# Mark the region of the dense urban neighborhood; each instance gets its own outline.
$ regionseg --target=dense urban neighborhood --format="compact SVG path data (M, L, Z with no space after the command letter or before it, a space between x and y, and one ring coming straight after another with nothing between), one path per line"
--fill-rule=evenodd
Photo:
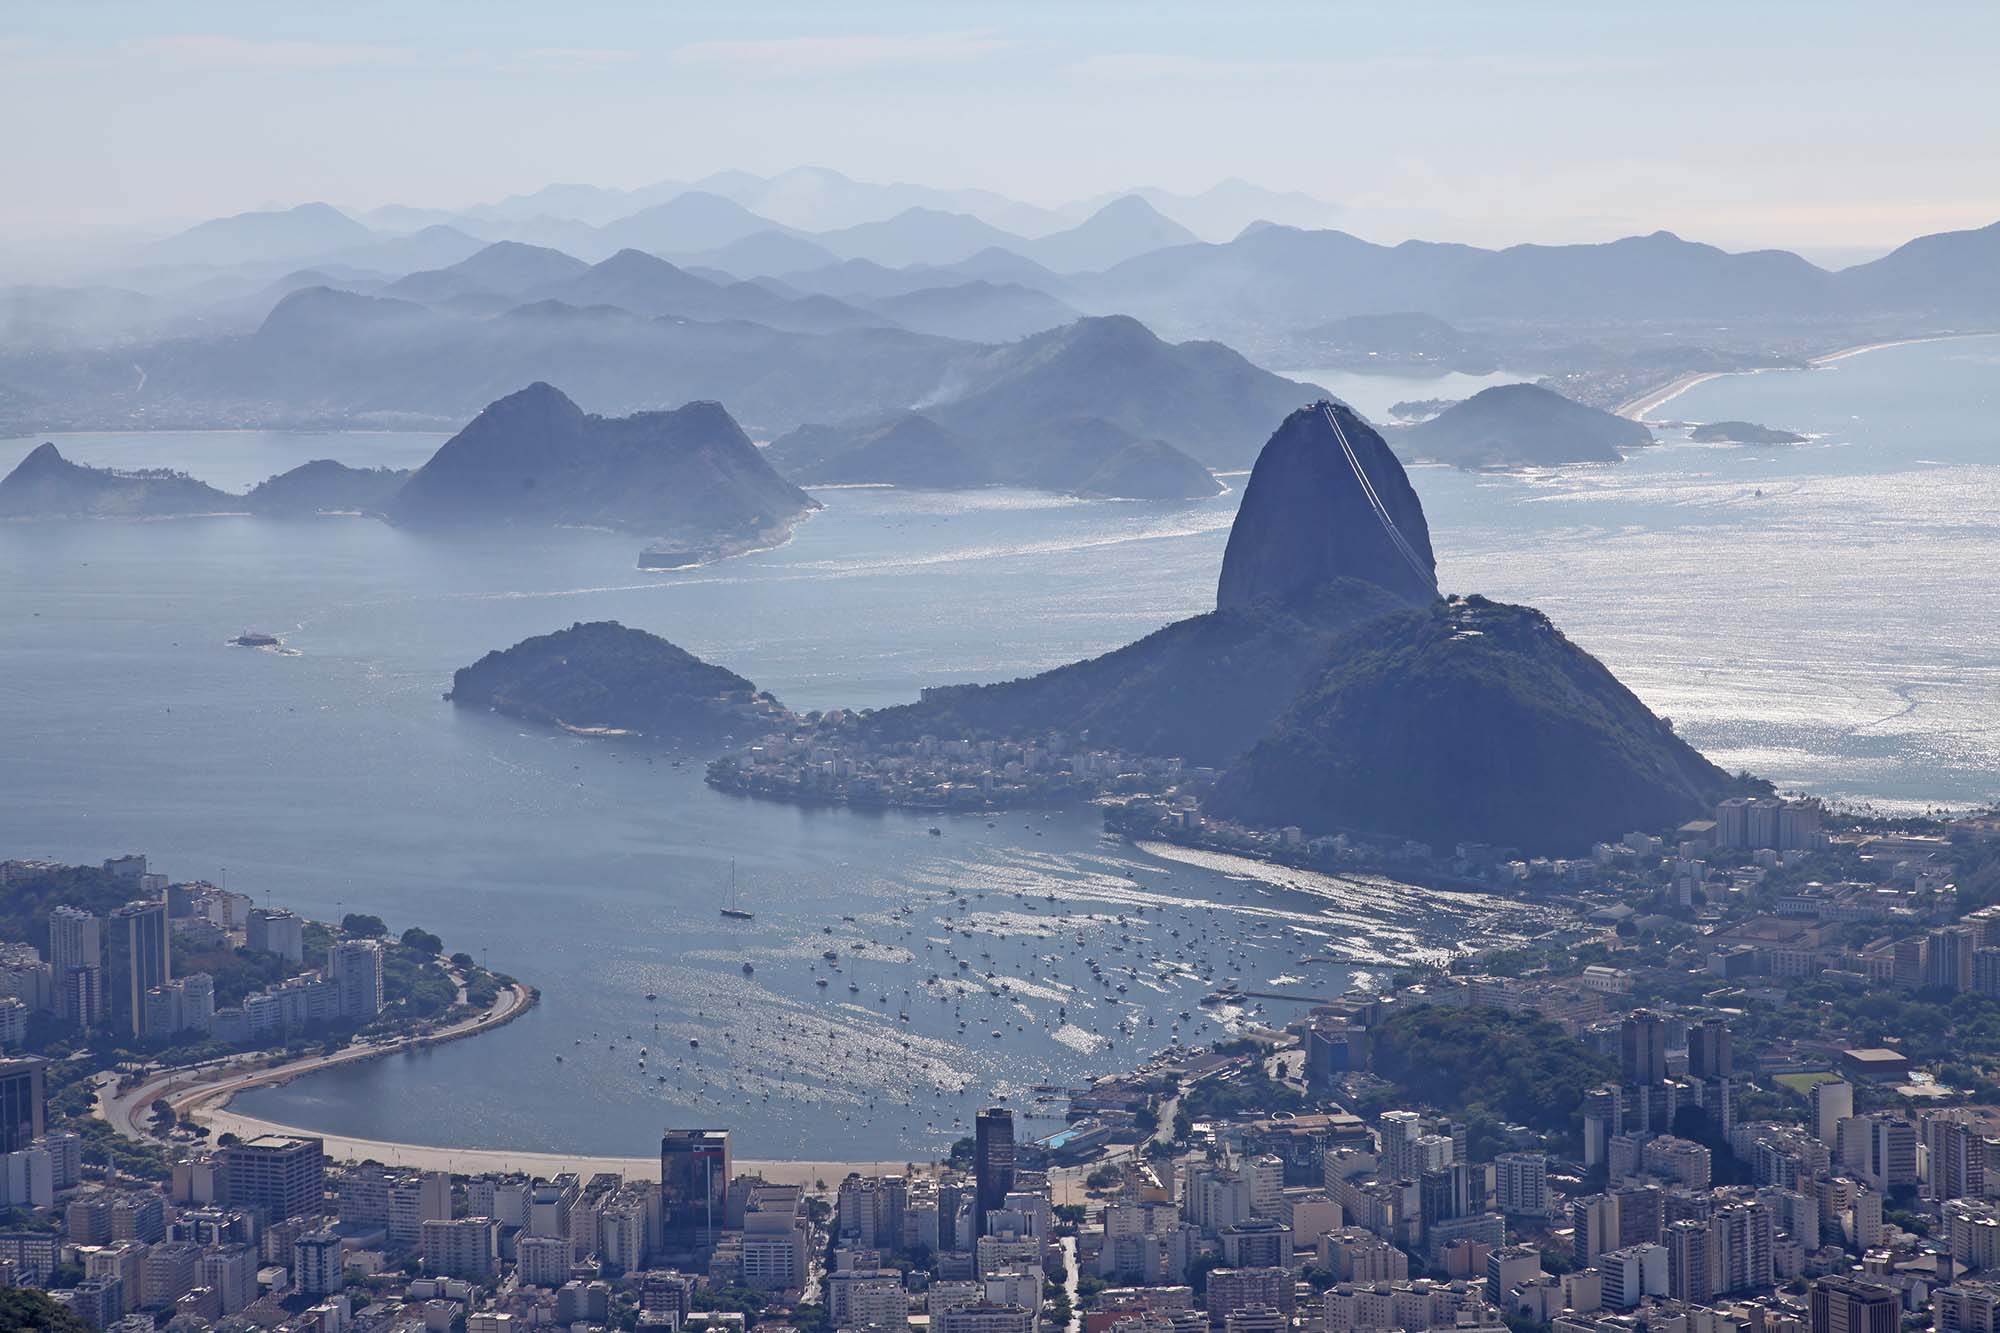
M252 1071L472 1032L527 992L415 928L396 938L374 917L323 925L209 884L172 882L135 855L89 867L7 861L0 1076L0 1271L49 1328L349 1331L769 1327L974 1333L1464 1330L1880 1333L1925 1324L1946 1333L1992 1333L2000 1296L2000 1182L1985 1167L2000 1132L2000 824L1986 817L1884 824L1839 816L1806 799L1729 798L1710 817L1554 862L1468 845L1427 861L1537 900L1550 925L1527 944L1409 962L1372 987L1324 998L1220 984L1205 1004L1294 1001L1220 1045L1168 1045L1136 1068L1069 1091L1063 1127L1041 1135L1015 1107L991 1105L946 1160L896 1171L825 1163L737 1168L729 1126L664 1129L657 1169L455 1172L338 1155L309 1133L211 1134L203 1089ZM1136 831L1312 866L1363 854L1345 841L1260 838L1141 802L1118 807Z

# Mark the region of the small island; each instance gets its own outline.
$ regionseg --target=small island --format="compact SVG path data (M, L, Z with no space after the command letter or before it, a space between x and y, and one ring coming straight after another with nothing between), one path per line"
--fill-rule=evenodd
M581 623L493 652L455 673L447 699L461 708L479 708L588 735L641 735L658 739L711 739L787 726L792 717L775 699L732 671L706 662L658 636L611 621Z
M1553 466L1590 462L1621 462L1627 451L1653 445L1654 437L1644 424L1579 403L1540 385L1523 383L1493 386L1417 425L1394 429L1391 437L1404 457L1468 468L1512 468Z
M1807 443L1806 436L1745 421L1720 421L1697 424L1691 430L1688 438L1694 443L1721 443L1759 445L1787 445Z

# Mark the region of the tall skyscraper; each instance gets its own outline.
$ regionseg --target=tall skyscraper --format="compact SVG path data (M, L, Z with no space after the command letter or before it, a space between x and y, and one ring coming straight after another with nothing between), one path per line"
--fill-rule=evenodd
M1811 1127L1815 1137L1829 1146L1837 1145L1839 1123L1843 1120L1852 1118L1854 1113L1854 1087L1845 1081L1830 1080L1814 1083L1810 1088Z
M725 1224L731 1165L730 1137L727 1130L668 1130L663 1135L661 1154L661 1205L662 1239L667 1250L678 1257L712 1250Z
M1623 1075L1627 1083L1649 1084L1656 1083L1667 1077L1666 1058L1666 1023L1664 1017L1655 1013L1641 1011L1626 1017L1621 1028L1621 1051Z
M1733 1055L1731 1035L1726 1023L1721 1017L1708 1017L1690 1028L1688 1043L1688 1075L1696 1079L1727 1078L1733 1074Z
M1929 1171L1924 1190L1926 1197L1941 1201L1957 1198L1982 1198L1986 1188L1986 1141L1976 1125L1959 1120L1953 1112L1939 1112L1920 1118L1920 1138L1927 1152Z
M1811 1333L1895 1333L1900 1326L1900 1303L1897 1293L1892 1289L1837 1275L1820 1278L1812 1284L1809 1301Z
M46 1061L38 1056L0 1060L0 1152L23 1151L44 1134L46 1122Z
M165 901L133 902L112 912L105 922L102 933L104 960L104 1003L107 1018L120 1035L147 1036L144 1025L146 992L171 980L168 921Z
M56 1014L88 1029L102 1019L102 970L101 923L92 913L70 906L59 906L51 910L49 918L49 957Z
M985 1219L988 1212L1002 1209L1015 1181L1016 1159L1013 1115L1007 1107L991 1107L977 1113L975 1128L976 1214L974 1220L974 1237L985 1235Z
M378 1018L383 1004L383 976L381 946L375 940L342 940L329 950L328 975L335 989L340 1016L344 1019L366 1023Z

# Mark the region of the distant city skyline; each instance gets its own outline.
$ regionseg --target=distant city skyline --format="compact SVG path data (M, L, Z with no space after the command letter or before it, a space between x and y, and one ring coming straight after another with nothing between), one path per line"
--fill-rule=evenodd
M320 199L356 211L392 203L452 209L565 181L629 188L736 168L763 174L818 164L863 180L983 188L1046 207L1147 184L1190 193L1231 177L1327 200L1333 224L1382 242L1414 236L1489 245L1594 240L1663 228L1730 248L1789 247L1826 260L2000 217L2000 121L1990 114L1986 61L2000 44L2000 11L1978 4L1941 5L1891 32L1881 10L1857 4L1621 10L1569 5L1431 6L1420 14L1352 6L1265 6L1249 14L1174 3L1144 12L1035 5L975 13L877 1L830 12L793 3L737 9L581 3L561 9L351 5L326 13L218 2L166 9L133 4L13 6L0 48L0 112L17 128L0 161L13 187L0 200L0 247L35 237L166 230L208 217Z

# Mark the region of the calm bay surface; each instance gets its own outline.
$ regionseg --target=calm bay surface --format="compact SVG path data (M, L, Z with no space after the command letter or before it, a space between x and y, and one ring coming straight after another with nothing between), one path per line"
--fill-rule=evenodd
M240 1109L304 1127L416 1143L641 1154L663 1123L729 1124L745 1156L872 1158L935 1151L997 1092L1030 1110L1036 1085L1065 1086L1132 1063L1176 1033L1206 1039L1238 1017L1199 1008L1212 974L1288 993L1336 994L1355 971L1529 925L1509 905L1104 841L1089 813L942 819L756 804L706 790L699 755L551 735L441 703L452 670L493 648L579 620L615 617L733 667L798 708L903 702L926 684L1011 677L1110 648L1207 606L1243 478L1225 496L1181 506L1086 502L1011 490L951 495L837 488L784 549L677 574L639 574L631 538L571 532L438 540L359 520L0 525L0 853L86 860L141 849L175 877L208 877L321 917L362 910L427 929L542 988L544 1004L500 1033L247 1095ZM1813 444L1782 449L1690 446L1675 432L1624 465L1505 476L1416 468L1447 588L1536 604L1712 756L1802 790L1899 807L1989 800L2000 786L2000 585L2000 442L1991 423L2000 338L1886 349L1810 371L1709 381L1665 409L1689 420L1740 417L1813 433ZM310 457L407 467L435 448L436 436L242 434L65 436L63 452L86 463L178 466L235 489ZM733 861L754 925L731 928L716 915ZM297 657L226 646L246 626L281 633ZM0 441L0 469L37 441Z

